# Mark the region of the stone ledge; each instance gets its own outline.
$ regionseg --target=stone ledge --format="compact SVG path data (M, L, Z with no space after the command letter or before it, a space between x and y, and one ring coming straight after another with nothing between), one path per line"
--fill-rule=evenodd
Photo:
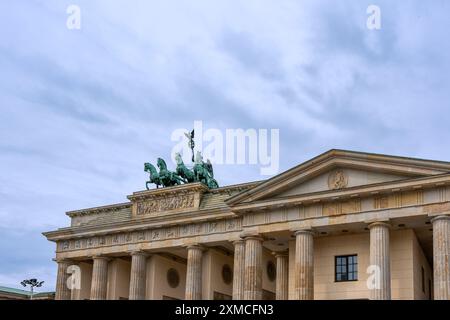
M83 216L88 215L93 215L106 212L113 211L118 211L127 208L131 207L132 203L130 202L125 202L127 203L122 203L110 205L101 206L78 210L70 211L66 212L66 215L72 218L75 217Z

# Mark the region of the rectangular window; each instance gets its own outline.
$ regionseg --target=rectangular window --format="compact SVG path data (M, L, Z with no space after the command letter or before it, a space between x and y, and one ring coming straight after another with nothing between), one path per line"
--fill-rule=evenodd
M335 256L335 281L337 282L350 281L354 281L358 280L358 264L357 255L349 255L345 256Z

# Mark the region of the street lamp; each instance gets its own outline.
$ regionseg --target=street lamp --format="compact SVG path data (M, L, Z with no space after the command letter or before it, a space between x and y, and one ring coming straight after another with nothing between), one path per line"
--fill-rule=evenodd
M28 285L30 286L31 290L31 294L30 298L31 300L33 299L34 289L36 287L41 287L44 282L45 281L40 281L40 282L36 279L26 279L28 280L23 280L21 283L22 286L25 287Z

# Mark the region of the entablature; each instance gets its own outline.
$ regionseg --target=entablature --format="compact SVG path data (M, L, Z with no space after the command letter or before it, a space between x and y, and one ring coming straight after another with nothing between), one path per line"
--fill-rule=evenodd
M283 197L262 200L258 201L238 203L234 205L230 205L231 210L235 213L239 215L254 211L265 211L273 209L285 208L312 205L320 203L341 201L345 201L353 199L360 199L368 197L382 197L388 194L398 194L408 192L413 192L434 189L437 194L442 187L450 186L450 174L435 175L435 176L381 183L335 190L330 190L306 194L295 195Z

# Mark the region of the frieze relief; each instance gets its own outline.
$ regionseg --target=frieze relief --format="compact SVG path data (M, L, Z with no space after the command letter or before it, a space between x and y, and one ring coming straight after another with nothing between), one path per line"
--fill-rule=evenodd
M136 215L140 216L143 215L147 215L160 212L168 211L172 211L177 209L181 209L194 208L194 194L185 194L187 195L182 195L170 197L167 197L145 201L141 201L137 203Z
M132 217L136 218L157 217L166 214L189 212L198 210L202 194L207 191L207 187L201 184L193 183L195 184L187 184L166 189L166 188L135 192L127 198L132 201Z
M58 242L58 247L59 251L79 250L95 248L105 246L123 245L142 242L160 241L185 237L213 234L223 232L230 232L242 230L241 218L234 218L218 221L206 222L161 228L149 230L118 233L102 236L97 236L80 239L65 240Z

